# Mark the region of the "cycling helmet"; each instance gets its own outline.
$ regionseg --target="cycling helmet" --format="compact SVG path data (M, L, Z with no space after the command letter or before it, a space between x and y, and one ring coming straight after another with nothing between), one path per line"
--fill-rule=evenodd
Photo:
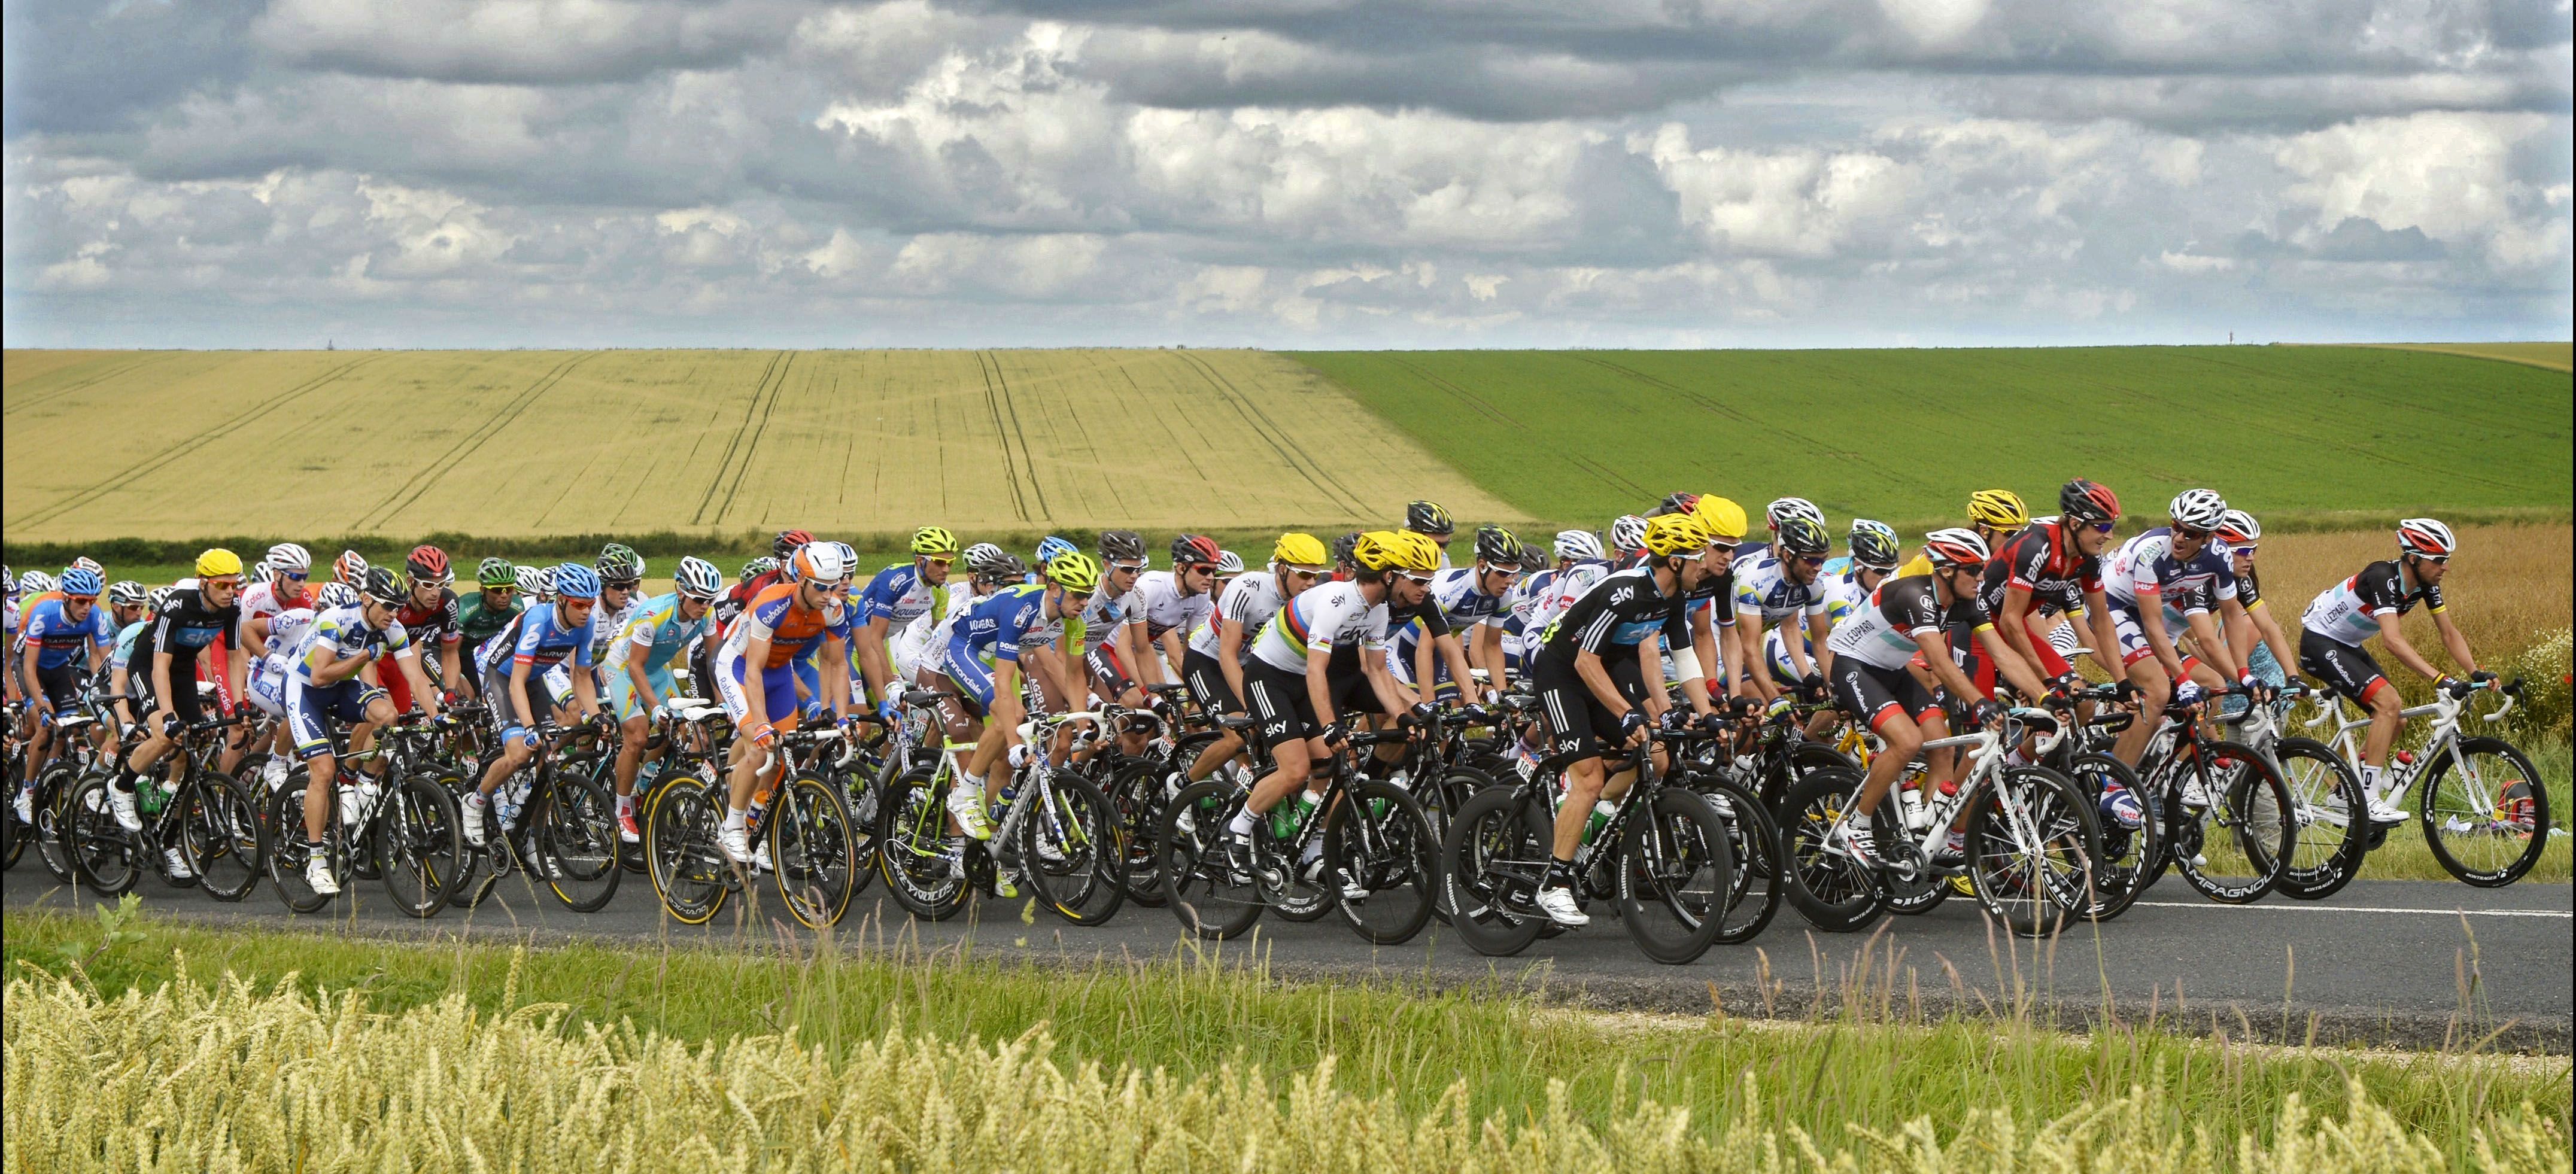
M674 575L675 588L680 595L695 599L712 601L722 594L724 586L720 569L707 560L694 556L685 556L680 561Z
M1440 552L1436 543L1419 531L1368 531L1360 535L1353 549L1354 563L1365 570L1396 570L1417 573L1428 573L1438 568Z
M74 565L66 569L59 580L59 589L64 596L72 598L95 598L103 589L102 579L98 572Z
M1645 549L1656 556L1697 555L1707 548L1712 540L1705 526L1691 513L1661 515L1647 522L1642 540Z
M1173 563L1176 570L1192 564L1208 565L1218 562L1223 552L1214 538L1204 535L1181 535L1174 539L1171 548Z
M850 575L855 575L859 558L858 553L853 546L845 542L835 541L827 543L841 558Z
M1826 525L1826 518L1820 508L1810 501L1796 497L1783 497L1772 501L1766 507L1766 521L1770 528L1777 532L1790 517L1804 517L1816 523L1820 529Z
M1409 503L1406 509L1405 528L1413 532L1438 537L1446 537L1455 533L1455 523L1450 514L1442 506L1427 500L1417 500Z
M573 562L565 562L553 570L550 585L553 594L566 599L597 599L601 588L599 578L592 569Z
M1500 526L1487 525L1479 528L1475 542L1475 558L1491 565L1517 567L1524 562L1523 547L1515 535Z
M2261 539L2262 531L2258 521L2247 512L2231 508L2225 512L2216 530L2219 537L2233 546L2251 546Z
M740 581L746 583L752 579L779 569L779 560L769 556L760 556L747 561L740 571Z
M988 577L1002 574L1008 565L1017 563L1017 559L998 545L988 542L974 544L964 550L963 557L971 574Z
M1828 552L1830 540L1823 526L1813 520L1801 515L1793 515L1782 520L1774 547L1782 554L1803 557L1821 556Z
M1969 499L1968 513L1973 522L2001 530L2017 530L2030 524L2030 516L2026 505L2018 495L2007 489L1987 489L1974 492Z
M808 542L782 567L796 580L818 585L835 583L845 578L853 568L831 543Z
M169 586L155 588L148 594L148 607L156 614L166 609L175 592L174 588Z
M914 531L910 543L910 552L918 556L955 556L959 551L959 543L955 535L947 529L936 526L924 526Z
M53 577L41 571L32 570L23 574L18 583L21 593L29 596L50 592L56 589L56 583Z
M1215 578L1231 578L1244 573L1245 565L1240 555L1230 550L1220 550L1216 563Z
M107 596L111 605L123 607L140 605L146 601L145 590L139 582L131 580L121 580L109 585L107 589Z
M1354 531L1345 533L1334 541L1331 552L1336 565L1356 565L1355 552L1362 533Z
M407 556L405 569L414 581L444 585L452 581L453 573L448 556L439 547L424 544L416 547Z
M267 551L264 562L271 572L288 572L309 573L311 565L311 555L307 549L298 544L287 542L274 545Z
M1147 557L1142 536L1131 530L1116 529L1102 531L1099 536L1098 547L1103 562L1144 562Z
M390 569L378 567L368 570L362 592L366 597L389 606L400 605L408 593L400 580Z
M83 569L99 575L103 578L104 568L102 564L85 556L76 556L66 569Z
M514 577L516 586L521 593L533 596L545 593L549 588L548 578L543 569L529 565L519 565L514 567Z
M1714 495L1702 495L1692 511L1710 534L1713 542L1735 542L1743 539L1748 523L1747 515L1741 506L1730 499Z
M1900 561L1899 543L1891 534L1873 530L1855 530L1850 537L1850 548L1853 560L1860 567L1884 571L1893 569Z
M1332 561L1332 556L1320 539L1313 535L1301 532L1289 532L1281 535L1275 544L1270 562L1320 571Z
M1593 532L1586 530L1570 529L1557 532L1552 549L1556 557L1570 559L1599 559L1605 557L1600 540Z
M645 573L646 563L632 548L621 543L611 543L604 546L594 565L597 574L605 581L618 582L640 580Z
M199 555L194 564L196 575L202 578L242 574L243 564L237 555L225 548L210 548Z
M355 606L362 600L359 592L349 585L335 580L326 583L316 591L316 611Z
M19 594L19 588L15 573L7 568L4 564L0 564L0 587L4 587L6 595L14 600Z
M1855 539L1865 533L1878 535L1883 538L1892 546L1900 541L1895 530L1886 523L1871 519L1860 518L1852 521L1848 534L1850 538Z
M1636 515L1623 515L1613 521L1609 528L1609 544L1621 554L1632 554L1645 549L1644 542L1647 520Z
M1046 565L1045 572L1048 579L1069 593L1090 594L1098 588L1103 574L1101 564L1089 556L1077 550L1062 555Z
M2176 527L2206 532L2215 530L2223 520L2227 507L2225 501L2214 491L2204 488L2188 489L2173 499L2169 508L2169 515Z
M1991 558L1991 551L1985 540L1973 530L1965 528L1945 528L1926 535L1925 555L1940 569L1982 569Z
M1006 551L1002 554L995 571L986 577L987 581L995 584L1025 582L1029 580L1031 572L1026 562L1016 555Z
M1668 495L1648 513L1649 517L1693 512L1701 495L1682 491L1677 491Z
M2451 529L2439 521L2429 518L2414 518L2401 521L2398 531L2402 553L2427 557L2446 558L2456 550L2456 539Z
M353 550L344 550L333 563L333 579L356 586L363 583L369 564L365 558Z
M2061 489L2059 504L2063 520L2079 524L2097 523L2113 521L2121 517L2121 507L2116 495L2107 487L2089 480L2079 478L2067 482Z
M1079 548L1073 542L1058 536L1049 535L1040 542L1035 551L1036 563L1041 566L1051 563L1055 558L1068 553L1077 553Z
M478 564L476 577L479 587L495 590L517 586L516 568L508 560L496 557L487 557Z
M780 531L773 540L772 556L784 562L797 548L814 541L809 531L798 529Z

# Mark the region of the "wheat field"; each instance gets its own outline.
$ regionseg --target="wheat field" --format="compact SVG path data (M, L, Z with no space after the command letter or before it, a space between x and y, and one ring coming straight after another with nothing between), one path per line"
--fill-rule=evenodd
M726 535L792 525L845 534L882 533L934 522L962 530L1124 525L1153 528L1387 523L1414 496L1439 499L1464 518L1520 517L1304 367L1262 352L1175 350L873 351L685 351L539 352L8 352L0 394L6 457L0 526L12 542L191 537L243 531L412 535L444 530L496 536L666 531Z

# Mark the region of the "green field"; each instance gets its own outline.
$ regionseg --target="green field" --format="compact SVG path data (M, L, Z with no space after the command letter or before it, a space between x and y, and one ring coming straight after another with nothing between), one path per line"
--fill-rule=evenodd
M2109 484L2143 517L2182 488L2206 484L2268 519L2356 512L2376 520L2399 511L2565 511L2571 500L2570 379L2535 367L2413 351L2348 346L1865 351L1295 353L1494 494L1536 517L1598 525L1677 490L1721 492L1751 506L1786 493L1814 498L1835 519L1864 515L1902 523L1955 518L1970 491L2000 484L2042 505L2066 477L2085 475Z

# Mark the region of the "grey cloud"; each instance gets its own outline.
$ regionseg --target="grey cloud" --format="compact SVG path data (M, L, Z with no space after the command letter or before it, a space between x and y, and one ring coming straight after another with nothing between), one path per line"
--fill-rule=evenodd
M138 116L201 87L237 81L255 66L244 35L258 8L257 0L136 0L93 3L47 0L7 0L0 54L5 54L6 92L0 92L0 136L12 141L31 133L93 133L123 129Z
M2394 233L2363 217L2347 217L2331 230L2301 242L2284 241L2257 230L2249 230L2234 244L2235 255L2250 258L2294 257L2336 262L2383 263L2443 261L2449 254L2443 243L2427 236L2420 227L2410 225Z
M558 85L630 80L666 71L717 68L738 63L748 54L780 46L802 10L781 0L721 0L710 4L675 0L274 0L252 29L255 40L282 60L294 65L378 76L484 84Z

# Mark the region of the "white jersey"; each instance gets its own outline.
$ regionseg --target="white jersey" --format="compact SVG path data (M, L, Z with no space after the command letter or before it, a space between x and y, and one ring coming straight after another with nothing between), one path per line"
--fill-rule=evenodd
M1187 633L1207 620L1214 610L1215 602L1208 592L1182 596L1173 571L1149 571L1140 575L1131 597L1137 602L1127 615L1127 624L1142 626L1149 645L1175 630Z
M1220 620L1231 619L1244 629L1246 637L1239 651L1242 659L1248 660L1259 635L1283 605L1275 574L1267 571L1248 571L1234 579L1224 590L1209 616L1190 635L1188 648L1211 658L1219 658L1221 650Z
M309 586L291 603L280 599L273 581L263 580L252 584L243 590L238 602L240 628L235 641L241 647L250 647L248 624L255 619L275 616L291 607L306 610L309 616L314 600L314 592ZM270 643L271 654L286 651L292 644L287 638L277 633L273 621Z
M1116 630L1127 625L1141 607L1141 574L1138 586L1121 595L1113 596L1104 591L1094 592L1078 617L1083 626L1083 652L1087 654L1102 647Z
M1306 673L1309 650L1328 650L1356 642L1362 656L1384 649L1388 636L1389 610L1385 602L1370 603L1357 581L1336 581L1315 585L1280 608L1253 644L1252 655L1272 667L1299 674Z
M969 588L946 592L946 609L938 614L927 611L914 617L888 637L889 657L897 679L910 682L918 670L938 666L958 620L982 599Z
M284 671L292 662L293 652L301 643L301 638L316 614L312 607L298 606L270 613L270 634L272 653L252 663L249 671L276 673Z

